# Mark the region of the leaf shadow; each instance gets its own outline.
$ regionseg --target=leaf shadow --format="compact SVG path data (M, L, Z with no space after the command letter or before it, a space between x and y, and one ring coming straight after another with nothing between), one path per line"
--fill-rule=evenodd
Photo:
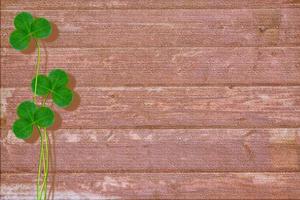
M51 180L50 189L49 187L48 195L47 195L49 199L54 200L55 188L57 185L57 183L55 183L56 177L55 168L56 170L56 150L55 137L55 133L54 135L52 131L50 135L49 133L49 138L51 142L49 142L50 153L49 157L49 161L50 165L49 168L50 168L49 172Z
M26 54L31 54L35 51L36 47L34 40L31 40L29 44L29 47L26 49L22 51L21 52L21 53Z
M52 42L56 40L59 36L59 32L57 26L57 25L52 22L50 22L52 27L52 32L50 36L47 38L43 40L46 42Z
M62 123L62 119L60 115L57 111L53 111L55 115L55 123L49 128L48 129L49 131L53 131L52 132L57 130L61 128Z
M29 139L24 140L25 142L31 144L36 143L39 139L40 138L37 128L34 128L32 135Z
M68 85L73 92L73 99L71 105L64 109L67 111L74 111L79 107L80 103L81 99L80 101L80 97L79 95L74 89L76 86L76 81L75 77L71 74L68 73L69 77L69 81Z

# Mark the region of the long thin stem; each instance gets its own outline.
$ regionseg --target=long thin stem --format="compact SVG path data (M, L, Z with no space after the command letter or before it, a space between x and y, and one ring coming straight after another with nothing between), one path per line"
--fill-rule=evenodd
M38 128L37 126L40 137L40 153L38 165L37 185L37 199L40 200L41 196L40 187L41 171L41 167L42 163L44 160L44 142L43 135L39 127ZM40 48L38 40L36 40L37 50L37 59L35 67L35 75L36 77L38 76L40 67ZM35 88L33 98L34 103L37 104L36 96L37 84L37 78L36 79L35 84ZM45 169L45 164L44 167Z
M44 176L44 181L43 181L45 185L44 190L44 199L46 200L47 193L47 189L48 175L49 159L48 145L49 143L48 136L46 128L44 129L45 139L45 156L46 164L46 168Z
M40 155L38 165L38 169L37 184L37 200L40 200L41 195L40 188L41 171L41 166L44 159L44 152L43 143L44 145L43 138L43 134L42 134L40 129L38 126L38 130L40 137Z
M35 80L35 88L33 98L34 102L37 103L36 100L37 83L38 79L37 76L39 75L40 65L40 47L39 42L40 41L36 40L37 52L38 52L37 55L37 60L35 68L36 71L35 72L36 79Z
M41 200L44 196L44 200L46 200L47 196L47 190L48 170L49 161L48 142L48 137L46 128L44 129L44 133L42 133L40 127L38 127L38 129L40 137L40 154L38 167L37 184L37 200ZM40 41L36 40L37 52L37 61L35 67L35 78L36 76L34 90L33 101L37 104L36 94L38 77L40 69L40 47L39 42ZM46 101L48 97L48 94L43 101L41 106L45 106ZM41 166L43 162L43 179L42 179L42 175ZM41 178L43 181L42 186L41 186L40 182ZM45 145L45 151L44 148L44 143Z
M40 190L40 194L41 194L40 198L42 197L43 193L45 191L45 187L46 183L45 185L46 176L48 168L47 153L45 153L45 149L43 149L43 182ZM44 140L44 135L43 137L43 145L45 145L46 147L44 148L47 148L46 152L48 152L48 145L46 146L44 143L45 143ZM47 129L43 129L45 133L45 131ZM46 199L45 194L44 195L45 198L43 199ZM43 136L43 133L42 134Z
M43 183L44 191L44 199L46 200L47 192L48 173L49 163L49 152L48 150L49 140L47 132L47 130L48 129L44 128L45 148L45 161L46 161L45 163L46 167L44 175ZM49 95L48 93L47 95L44 99L42 105L43 106L45 106L47 99Z

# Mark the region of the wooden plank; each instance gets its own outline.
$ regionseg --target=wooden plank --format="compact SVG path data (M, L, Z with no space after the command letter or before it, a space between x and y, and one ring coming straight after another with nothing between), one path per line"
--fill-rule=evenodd
M42 0L38 1L32 0L27 0L25 4L23 0L16 0L12 1L1 1L1 9L6 10L32 10L30 9L39 10L54 10L58 9L67 10L72 9L76 10L81 9L81 10L90 9L176 9L181 8L188 9L192 8L203 9L234 9L241 8L239 9L250 8L269 8L292 7L299 7L299 1L295 0L263 0L265 1L257 0L200 0L202 1L194 0L163 0L165 1L157 0L146 1L134 0L116 0L112 1L108 0L88 0L82 1L78 0L76 1L72 0L58 1L58 0L49 2L51 1Z
M74 200L85 199L298 199L300 195L300 172L296 173L145 173L125 173L120 174L92 173L88 174L82 173L71 173L50 175L50 182L55 177L55 181L51 186L56 188L50 192L50 196L54 199L70 199ZM30 200L35 198L35 174L1 174L2 183L1 190L1 199L6 200Z
M71 128L73 129L82 128L92 129L103 128L205 128L209 127L216 128L251 128L260 127L264 128L271 127L300 127L300 86L293 86L291 87L180 87L81 87L75 89L75 100L70 109L65 110L59 109L59 112L63 121L60 128ZM26 99L32 99L32 94L29 88L2 88L3 97L3 101L7 102L3 107L4 111L3 114L7 125L3 125L8 128L16 117L15 110L18 104Z
M178 171L185 172L198 171L220 172L233 171L237 172L286 171L296 171L300 169L300 159L299 155L300 147L300 129L164 129L160 130L156 129L121 129L75 130L66 130L50 131L50 140L52 152L54 165L51 171L60 172L169 172ZM2 136L1 147L1 172L35 172L38 158L39 147L39 143L37 134L31 139L25 142L16 138L10 130L8 134Z
M299 32L300 34L300 9L238 9L228 10L224 9L214 10L188 10L99 10L77 11L65 11L61 12L53 11L31 11L34 15L46 17L55 24L53 39L46 46L55 47L164 47L196 47L245 46L299 46L300 42ZM3 47L9 47L8 38L13 29L13 19L18 11L2 11L1 20L1 43Z
M236 48L231 47L227 48L212 48L91 48L48 48L42 51L42 68L49 70L57 66L66 70L76 79L77 85L88 87L105 86L168 86L231 85L300 85L300 48L296 47L280 48L276 47L264 48L254 48L250 47ZM1 48L1 87L17 87L26 86L32 78L34 73L34 65L36 58L36 54L23 54L11 48Z

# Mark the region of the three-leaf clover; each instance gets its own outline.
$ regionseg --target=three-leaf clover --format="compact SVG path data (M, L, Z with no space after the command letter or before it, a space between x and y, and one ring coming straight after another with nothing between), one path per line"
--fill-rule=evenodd
M51 94L52 96L53 102L58 106L63 108L68 106L71 104L73 97L73 92L67 86L69 80L68 76L66 72L60 69L53 69L48 75L48 76L43 75L39 75L32 80L32 91L38 96L43 96Z
M9 39L11 46L17 50L22 50L27 49L32 38L37 39L42 39L46 38L50 36L52 32L52 28L50 23L47 19L43 18L34 18L30 13L26 12L21 12L15 17L14 21L15 31L12 32Z
M33 126L38 126L43 128L47 128L53 125L54 123L54 112L49 108L44 106L40 107L38 107L31 101L24 101L19 105L17 109L17 113L19 117L19 119L14 122L12 129L16 136L17 137L21 139L27 139L31 137L33 130Z

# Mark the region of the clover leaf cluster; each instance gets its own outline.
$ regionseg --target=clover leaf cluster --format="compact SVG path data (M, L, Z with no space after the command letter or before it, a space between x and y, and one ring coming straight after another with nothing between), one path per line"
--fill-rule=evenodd
M13 48L17 50L23 50L27 48L29 46L31 39L44 39L50 36L52 32L51 24L50 23L47 19L43 18L34 18L30 13L26 12L22 12L16 16L14 20L14 22L15 30L11 33L9 41Z
M54 69L47 75L49 76L43 75L39 75L34 78L31 85L32 87L32 92L37 91L34 93L38 96L44 96L51 95L52 97L53 102L58 106L64 108L68 106L69 106L72 101L73 97L73 93L71 89L67 86L69 80L68 76L66 72L60 69ZM35 84L37 81L37 86L35 89Z
M71 104L73 97L73 92L67 85L69 80L68 76L66 72L60 69L54 69L47 75L39 75L35 77L32 81L31 87L33 92L38 96L42 96L45 98L51 96L54 103L59 107L65 108ZM18 138L23 139L27 139L31 137L34 127L41 128L47 128L53 125L55 120L54 113L50 108L44 105L38 107L34 102L26 100L19 105L17 109L17 113L19 117L13 124L13 131Z
M58 107L65 108L70 105L73 99L73 91L68 86L69 78L66 72L60 69L53 69L48 75L40 74L40 65L41 55L40 42L51 35L52 31L51 23L46 18L36 18L27 12L20 12L14 19L14 25L15 29L11 34L9 40L10 43L13 48L19 51L27 49L31 41L35 41L37 49L37 57L35 67L35 76L31 83L31 88L34 94L33 97L33 101L29 100L25 100L18 105L17 110L18 119L13 123L12 128L13 132L17 138L24 139L29 139L32 135L35 128L38 132L40 137L40 151L37 174L37 180L36 199L38 200L47 199L47 187L49 168L49 139L47 129L53 125L55 121L55 114L47 105L47 100L51 98L53 103ZM39 95L41 101L37 98Z
M33 92L38 96L42 96L46 98L49 96L51 96L54 103L59 107L64 108L70 105L72 101L73 97L73 92L67 85L69 81L69 78L66 72L60 69L54 69L47 75L39 75L35 77L32 81L31 86ZM42 128L47 128L53 125L54 121L54 112L49 108L44 105L39 107L33 102L28 100L23 102L19 105L17 109L17 113L19 117L13 125L13 131L18 138L22 139L26 139L31 137L33 131L34 125Z
M33 130L34 126L38 126L43 128L47 128L53 125L54 121L54 113L50 108L43 106L39 107L35 105L32 101L24 101L19 105L17 109L17 113L19 117L15 122L13 126L13 131L18 138L23 139L27 139L31 137Z

